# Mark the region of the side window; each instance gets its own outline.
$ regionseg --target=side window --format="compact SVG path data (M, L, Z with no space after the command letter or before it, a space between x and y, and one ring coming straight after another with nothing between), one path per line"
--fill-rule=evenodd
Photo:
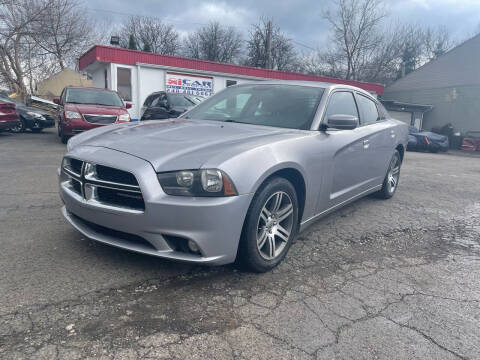
M350 115L354 116L358 118L358 113L356 104L352 93L347 91L343 91L339 92L336 92L332 94L329 101L326 112L327 120L330 115L336 115L340 114L345 115Z
M147 107L151 106L152 100L154 99L155 95L151 95L149 96L148 96L144 102L143 106Z
M374 123L380 119L377 107L374 101L373 101L366 97L362 95L358 95L357 97L360 110L361 114L361 124L369 124Z
M163 93L162 93L155 96L152 101L150 107L165 107L167 99L166 95Z

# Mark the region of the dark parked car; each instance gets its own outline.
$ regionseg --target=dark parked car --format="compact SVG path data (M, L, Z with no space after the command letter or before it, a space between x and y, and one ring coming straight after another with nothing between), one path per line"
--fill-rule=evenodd
M16 111L16 105L13 103L0 100L0 132L5 130L9 130L14 127L18 125L19 121L18 119L18 115Z
M105 125L122 123L132 121L127 109L131 107L130 103L124 104L118 93L107 89L80 87L67 87L63 90L60 98L55 98L54 102L59 105L58 112L59 123L58 128L58 134L63 143L67 143L69 137L88 130Z
M410 125L409 130L407 150L412 151L422 151L438 152L440 151L445 152L449 149L449 144L448 137L443 135L438 134L431 132L424 131L420 131L414 127Z
M141 120L151 120L162 119L175 118L200 103L203 99L202 97L192 95L177 93L167 93L162 91L160 92L156 92L148 96L143 105L141 111Z
M15 104L18 115L19 121L14 127L10 129L13 132L19 133L29 129L34 132L39 132L46 128L50 128L55 126L55 120L53 116L46 111L33 107L29 106L22 102L8 98L0 97L0 101L11 102Z

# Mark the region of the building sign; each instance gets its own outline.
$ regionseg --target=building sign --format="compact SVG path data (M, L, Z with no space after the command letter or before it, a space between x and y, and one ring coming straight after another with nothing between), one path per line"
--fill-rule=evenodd
M175 93L182 93L207 97L211 96L213 92L213 78L209 77L203 77L183 74L175 73L166 73L166 92Z

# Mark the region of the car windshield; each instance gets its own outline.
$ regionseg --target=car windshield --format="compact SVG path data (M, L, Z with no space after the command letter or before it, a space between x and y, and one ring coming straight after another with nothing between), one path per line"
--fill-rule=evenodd
M124 105L118 94L115 92L101 90L82 88L71 88L67 90L65 103L82 104L90 104L108 106L124 106Z
M309 130L317 107L323 93L325 89L318 87L278 84L270 84L256 85L243 85L230 87L196 106L183 117L201 120L209 120L229 122L234 122L277 127Z
M196 103L190 96L182 94L167 94L168 99L172 107L191 107L195 105L196 105Z

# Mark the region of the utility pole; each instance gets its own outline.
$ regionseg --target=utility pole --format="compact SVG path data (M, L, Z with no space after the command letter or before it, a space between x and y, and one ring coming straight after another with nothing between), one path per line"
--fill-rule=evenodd
M268 69L272 69L272 56L271 58L272 52L272 48L271 50L272 44L272 24L271 20L268 20L266 28L266 68Z

